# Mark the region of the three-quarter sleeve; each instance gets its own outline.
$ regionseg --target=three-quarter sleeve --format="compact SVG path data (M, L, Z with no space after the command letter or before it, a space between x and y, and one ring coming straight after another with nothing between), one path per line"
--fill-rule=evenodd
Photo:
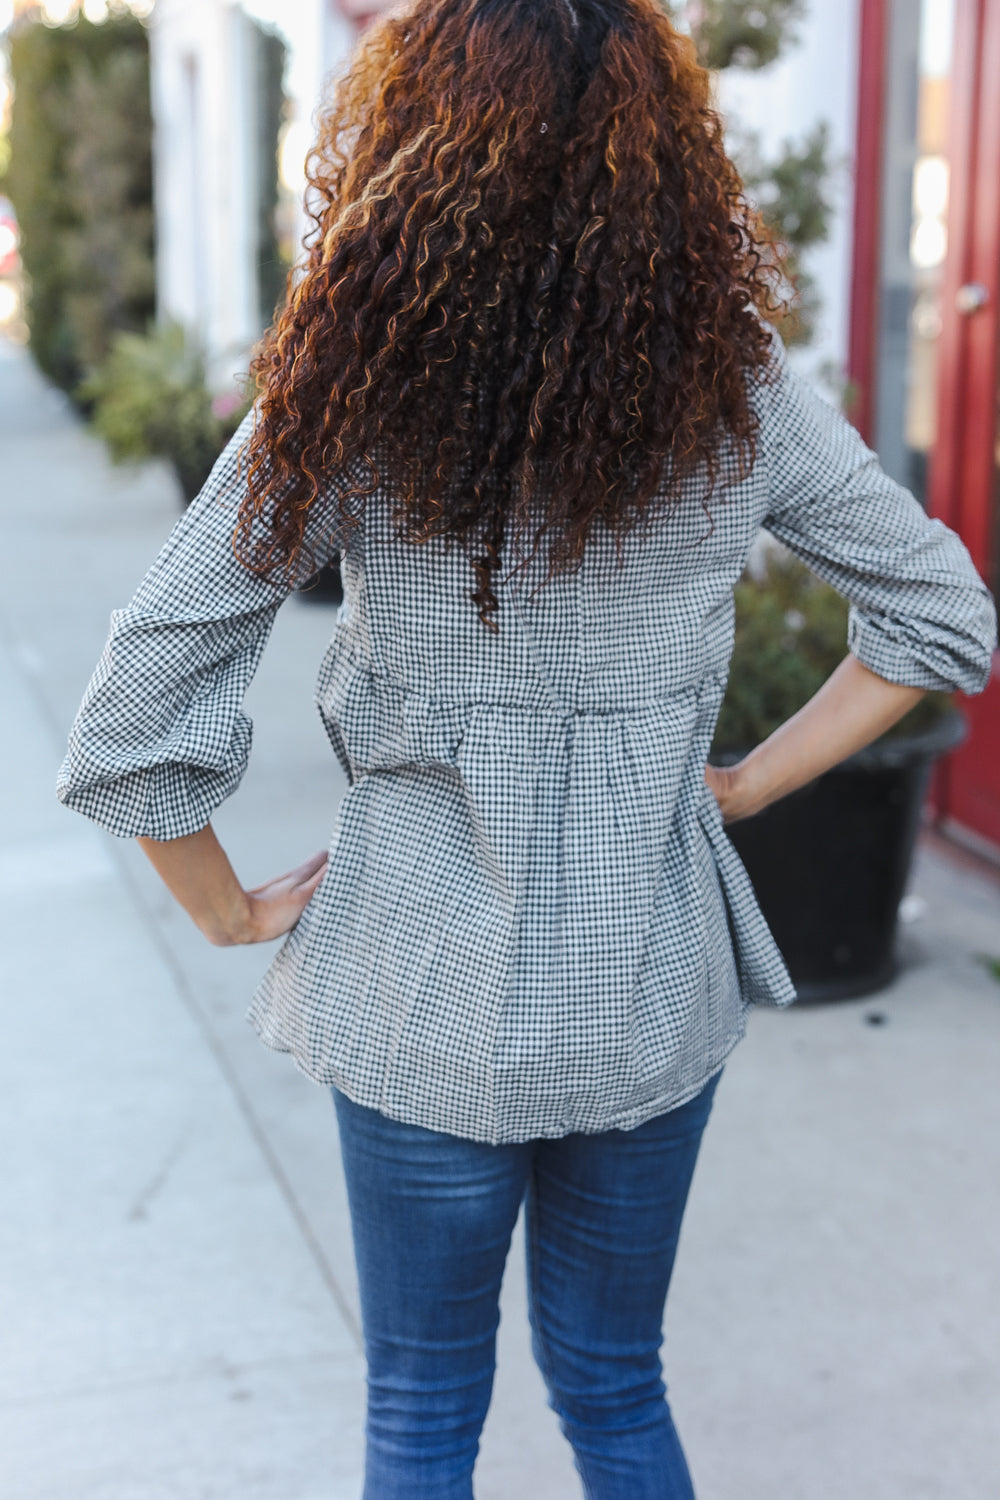
M288 586L266 581L245 570L234 554L232 539L243 487L241 451L252 430L253 414L249 415L216 464L203 490L181 518L128 606L112 614L110 635L76 717L56 787L60 800L117 835L171 839L198 831L240 782L250 755L252 725L241 704Z
M987 685L997 633L994 603L960 539L939 520L928 517L911 493L888 476L853 426L791 369L781 344L775 338L775 379L763 387L760 444L768 467L770 500L764 526L851 602L848 649L861 662L888 681L921 688L978 693Z

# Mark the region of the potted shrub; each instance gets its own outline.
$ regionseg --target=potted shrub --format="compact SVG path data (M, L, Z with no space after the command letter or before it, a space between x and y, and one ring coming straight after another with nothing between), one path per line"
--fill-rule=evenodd
M235 391L213 396L208 388L203 356L178 323L166 323L154 326L147 334L121 333L114 338L108 356L80 388L80 397L90 410L92 422L116 462L139 461L153 457L165 458L175 471L186 503L197 495L218 456L236 430L250 403Z
M109 355L81 387L79 394L115 462L141 461L153 457L165 458L176 473L184 503L190 503L200 491L217 458L239 426L251 402L235 389L214 396L207 385L204 357L179 324L167 323L153 327L146 335L123 333L114 338ZM335 561L320 571L302 587L303 596L325 602L340 602L342 595L339 566Z
M883 986L895 975L897 914L907 880L933 759L957 746L965 735L965 721L945 694L930 694L888 734L797 793L727 830L750 875L763 911L803 1001L859 997ZM732 764L804 704L846 654L847 605L836 592L816 579L800 562L774 551L739 583L736 590L736 638L729 683L710 757L718 764Z

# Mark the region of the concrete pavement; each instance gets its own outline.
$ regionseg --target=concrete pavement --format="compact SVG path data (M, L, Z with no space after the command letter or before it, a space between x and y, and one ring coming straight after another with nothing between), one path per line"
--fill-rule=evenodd
M5 1043L0 1058L0 1495L5 1500L349 1500L360 1492L363 1373L346 1210L330 1098L261 1046L242 1018L266 951L211 949L165 895L140 854L58 807L52 785L68 726L104 638L109 610L126 600L179 511L171 477L157 465L118 471L18 350L0 345L0 695L5 725L0 741L0 985ZM720 1089L690 1207L667 1322L667 1375L702 1500L996 1500L1000 1403L1000 1171L1000 985L981 958L1000 957L1000 884L946 853L924 850L913 887L927 905L905 934L906 970L893 988L867 1001L757 1016ZM256 724L255 754L243 788L216 819L238 871L253 883L324 846L342 783L311 705L312 678L331 622L326 608L294 599L284 608L248 702ZM478 1500L575 1500L580 1491L528 1351L519 1242L506 1278L497 1385L478 1472Z

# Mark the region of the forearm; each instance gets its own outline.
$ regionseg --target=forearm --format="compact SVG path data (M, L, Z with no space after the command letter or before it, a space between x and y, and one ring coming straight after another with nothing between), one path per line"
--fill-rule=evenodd
M327 855L321 850L292 871L244 891L210 824L197 833L165 842L143 837L137 840L176 900L181 904L209 941L218 946L271 941L288 933L297 922L323 879Z
M243 889L210 824L197 833L168 841L139 837L138 842L169 890L210 942L219 947L252 941L252 911L250 897Z
M751 815L803 786L876 739L901 718L923 697L923 690L894 684L880 677L849 655L807 704L713 786L728 822Z

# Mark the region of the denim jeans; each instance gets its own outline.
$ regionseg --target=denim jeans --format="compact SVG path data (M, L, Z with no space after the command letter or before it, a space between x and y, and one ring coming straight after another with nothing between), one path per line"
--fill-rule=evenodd
M718 1076L694 1099L632 1130L490 1146L390 1120L334 1091L352 1220L368 1369L368 1401L365 1500L471 1500L473 1468L492 1389L501 1278L519 1208L525 1198L529 1302L534 1353L565 1436L571 1443L587 1500L693 1500L692 1484L666 1400L659 1357L663 1313L686 1200Z

